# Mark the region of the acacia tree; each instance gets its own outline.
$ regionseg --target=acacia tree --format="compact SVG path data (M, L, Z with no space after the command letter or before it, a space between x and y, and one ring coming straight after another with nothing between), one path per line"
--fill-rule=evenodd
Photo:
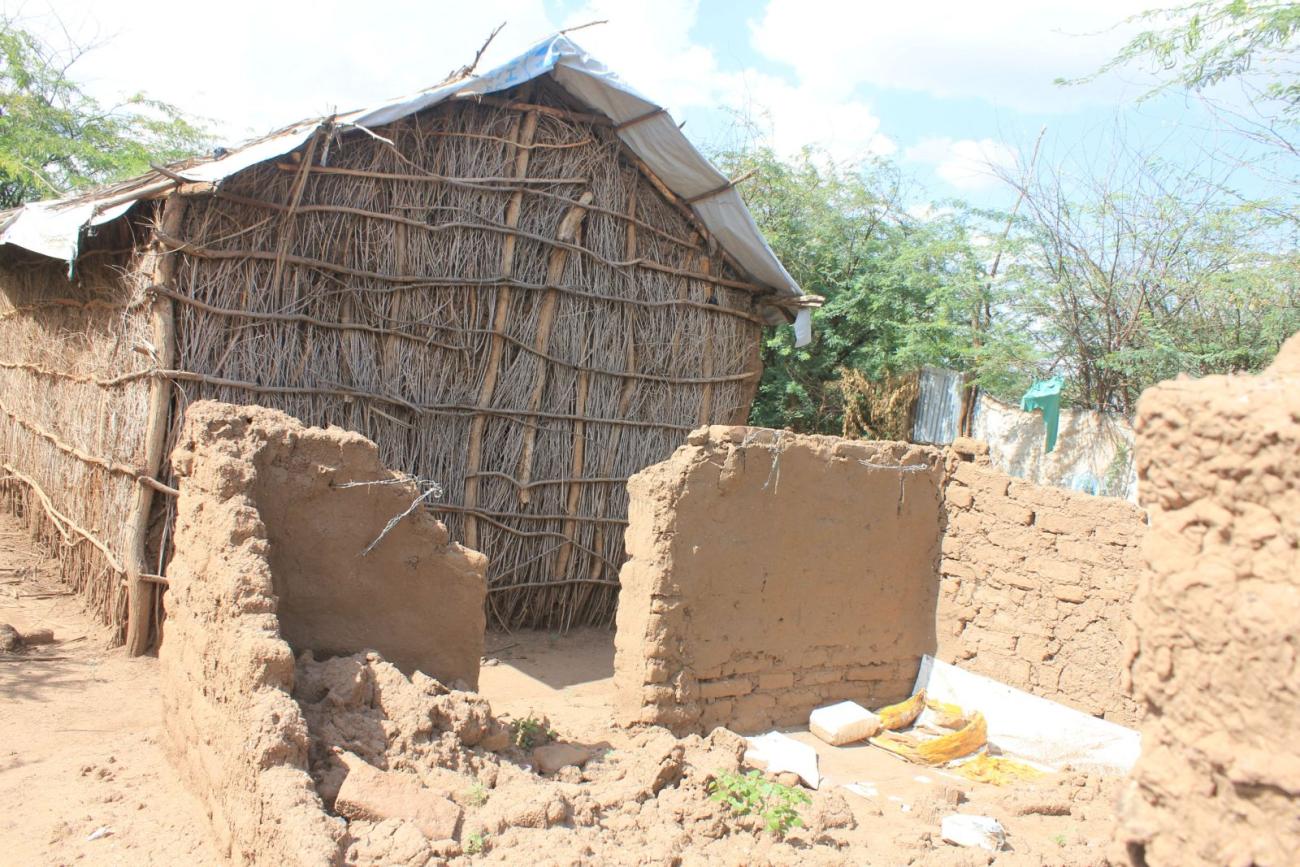
M1242 84L1254 99L1272 102L1279 114L1294 115L1300 111L1300 92L1293 44L1300 32L1300 3L1277 0L1199 0L1180 6L1146 11L1130 19L1153 25L1133 36L1104 67L1088 79L1128 64L1150 64L1165 79L1153 92L1175 85L1197 93L1230 80Z
M1246 154L1220 153L1262 176L1277 191L1273 201L1254 203L1290 220L1300 221L1294 198L1300 188L1295 164L1300 155L1300 60L1295 52L1300 34L1300 3L1283 0L1199 0L1179 6L1147 11L1128 19L1148 26L1124 44L1115 57L1093 74L1066 84L1086 83L1119 68L1136 67L1155 73L1158 82L1143 99L1177 88L1198 98L1222 129L1234 132L1251 145Z
M1300 212L1296 205L1300 81L1295 46L1300 27L1300 3L1277 0L1196 0L1185 5L1142 12L1130 19L1146 25L1101 69L1076 84L1126 66L1145 67L1159 79L1146 98L1175 88L1199 97L1222 129L1235 131L1253 146L1243 151L1220 149L1202 165L1178 169L1149 154L1126 152L1102 168L1054 165L1021 182L1009 172L1000 173L1031 204L1023 228L1034 254L1027 258L1021 274L1054 364L1072 375L1075 399L1088 406L1130 413L1143 387L1180 373L1204 374L1255 370L1270 362L1285 338L1300 328L1300 291L1295 278ZM1269 180L1269 197L1248 199L1228 184L1234 170L1247 167Z
M151 161L170 161L199 151L205 143L204 130L173 106L136 93L116 105L105 105L88 95L71 76L71 69L86 52L80 46L54 47L20 26L13 18L0 18L0 207L11 207L32 200L65 194L76 189L147 171Z
M826 304L813 312L814 342L807 347L795 347L791 329L777 329L763 344L764 374L751 416L752 423L807 432L840 433L844 428L845 398L865 382L880 383L929 363L966 370L999 393L1007 392L1009 380L1021 381L1031 349L1008 315L984 326L985 336L977 350L971 342L971 307L1001 304L988 287L987 252L973 242L972 233L981 216L957 205L927 216L916 216L906 209L902 175L884 160L849 166L837 165L824 154L809 150L787 161L762 146L752 146L714 156L728 174L756 172L740 189L756 220L775 251L805 291L823 296Z
M1294 224L1264 209L1226 199L1219 185L1192 169L1180 168L1146 155L1123 152L1103 166L1045 165L1033 172L1000 169L1000 177L1023 196L1024 206L1018 229L1021 245L1007 278L1019 289L1016 304L1027 317L1051 372L1066 373L1070 384L1069 398L1078 405L1131 415L1142 389L1183 372L1198 375L1260 369L1272 359L1284 339L1300 327L1300 289Z

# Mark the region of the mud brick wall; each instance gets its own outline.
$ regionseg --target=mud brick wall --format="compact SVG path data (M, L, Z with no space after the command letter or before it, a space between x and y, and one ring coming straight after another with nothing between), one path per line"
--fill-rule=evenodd
M227 858L236 863L337 865L345 839L343 821L327 816L308 771L308 727L292 695L295 651L312 650L318 655L374 649L441 678L476 681L483 640L484 557L447 541L445 528L421 509L401 519L368 556L360 552L420 494L413 483L399 480L379 463L375 446L356 433L308 428L278 411L203 401L189 407L173 461L180 491L160 659L166 754L183 779L208 807L212 830ZM354 481L384 481L388 484L339 487Z
M1300 760L1295 743L1300 727L1300 685L1296 657L1300 639L1300 338L1289 340L1271 369L1257 377L1237 376L1167 382L1147 391L1139 404L1137 452L1141 495L1152 516L1152 530L1143 549L1151 570L1139 589L1134 616L1136 628L1128 662L1134 694L1148 709L1142 727L1142 752L1121 803L1116 862L1149 865L1294 864L1300 849Z
M934 449L900 443L861 442L753 428L716 426L699 430L668 460L642 471L629 482L631 509L617 623L615 677L620 721L661 724L681 734L724 725L742 732L805 722L811 709L833 700L851 699L875 707L907 696L923 653L932 652L941 514L942 455Z
M1029 692L1126 725L1134 725L1140 717L1139 706L1123 692L1121 660L1130 620L1130 608L1142 568L1140 545L1146 530L1145 512L1125 501L1030 484L968 459L955 462L945 491L947 522L943 540L937 629L939 658Z

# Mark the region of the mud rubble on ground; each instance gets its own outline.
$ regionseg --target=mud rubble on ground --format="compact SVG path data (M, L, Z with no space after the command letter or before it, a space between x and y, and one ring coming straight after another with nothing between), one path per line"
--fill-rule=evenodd
M846 864L851 863L988 864L994 853L950 847L940 840L939 823L947 813L996 810L1012 834L1014 851L998 852L997 864L1099 863L1117 783L1084 774L1065 774L1013 792L984 786L971 802L961 787L940 785L900 814L896 804L852 804L838 787L810 793L811 803L799 809L805 823L778 840L756 816L739 816L709 797L708 783L721 773L743 771L744 739L725 729L679 739L658 726L635 729L615 750L606 743L571 743L550 730L547 720L498 718L480 695L449 688L419 672L409 679L374 652L317 661L306 651L297 661L294 693L310 729L310 772L327 809L346 825L345 862L352 865L460 863L535 864ZM520 744L519 731L531 734L537 744Z
M476 694L450 689L419 672L409 679L374 652L317 661L307 652L298 659L294 692L310 728L310 770L328 810L353 817L348 824L347 864L420 864L473 855L482 863L597 861L610 864L686 861L843 863L844 832L856 824L841 795L818 792L804 814L811 820L781 842L758 832L761 819L735 816L708 796L707 783L718 774L740 769L745 741L725 729L679 740L663 729L648 729L634 736L634 749L610 750L606 745L550 743L545 719L536 726L494 717L487 702ZM382 816L385 792L415 783L424 786L419 798L396 798L394 815ZM353 775L362 775L361 806L353 801ZM518 730L548 743L519 744Z

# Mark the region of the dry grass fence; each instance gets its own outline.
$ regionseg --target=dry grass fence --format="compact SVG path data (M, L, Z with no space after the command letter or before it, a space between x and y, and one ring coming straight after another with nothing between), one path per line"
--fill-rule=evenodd
M111 623L124 616L123 576L164 574L172 514L166 460L151 471L150 432L170 451L187 401L205 398L275 406L314 425L337 424L372 437L388 465L442 486L444 498L432 504L454 535L491 556L489 616L499 624L562 627L611 621L623 549L627 476L667 456L700 423L743 421L761 372L758 353L764 290L747 282L679 200L622 146L608 121L573 110L553 84L544 80L508 96L442 105L370 134L325 126L297 153L231 177L216 194L167 197L150 214L144 205L89 244L72 287L48 263L9 262L0 281L2 440L10 502L41 525L43 537L73 549L64 566ZM142 491L155 505L132 530Z

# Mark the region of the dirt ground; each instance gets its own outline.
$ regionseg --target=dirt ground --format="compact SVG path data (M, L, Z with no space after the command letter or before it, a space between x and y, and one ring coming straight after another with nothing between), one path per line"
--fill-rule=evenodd
M845 864L984 864L1102 865L1110 837L1120 779L1101 780L1088 774L1058 773L1009 788L974 782L944 771L910 764L871 746L828 747L803 728L781 729L818 750L823 791L849 783L866 783L879 794L868 799L841 789L859 827L844 834L851 844L845 852ZM480 674L480 691L498 712L519 716L545 713L555 728L576 741L606 740L615 750L629 740L629 733L609 725L613 715L613 632L584 628L563 636L541 632L488 633L485 665ZM991 862L992 853L949 846L940 840L940 821L949 811L994 816L1005 827L1009 848Z
M21 631L52 628L57 643L31 649L23 655L0 655L0 854L0 861L10 864L208 865L222 863L210 846L200 807L172 775L159 746L161 715L156 658L128 658L121 648L110 648L109 634L83 611L80 601L58 580L55 563L40 554L11 515L0 514L0 620Z
M52 562L38 554L13 519L0 515L0 619L21 631L49 627L57 643L0 659L0 850L7 864L219 864L200 806L169 770L159 745L161 719L155 658L127 659L57 580ZM950 810L994 816L1006 827L1010 849L997 856L996 864L1099 864L1109 835L1115 785L1082 775L1059 774L1013 789L998 788L908 764L871 747L829 748L797 729L791 735L820 749L824 789L851 782L870 784L878 794L867 798L842 791L858 825L845 833L844 864L987 864L992 854L948 846L938 839L941 816ZM563 636L541 632L489 633L480 690L497 712L519 718L544 714L565 739L631 749L637 734L613 726L613 636L611 631L586 629ZM558 826L546 833L564 835L567 829Z

